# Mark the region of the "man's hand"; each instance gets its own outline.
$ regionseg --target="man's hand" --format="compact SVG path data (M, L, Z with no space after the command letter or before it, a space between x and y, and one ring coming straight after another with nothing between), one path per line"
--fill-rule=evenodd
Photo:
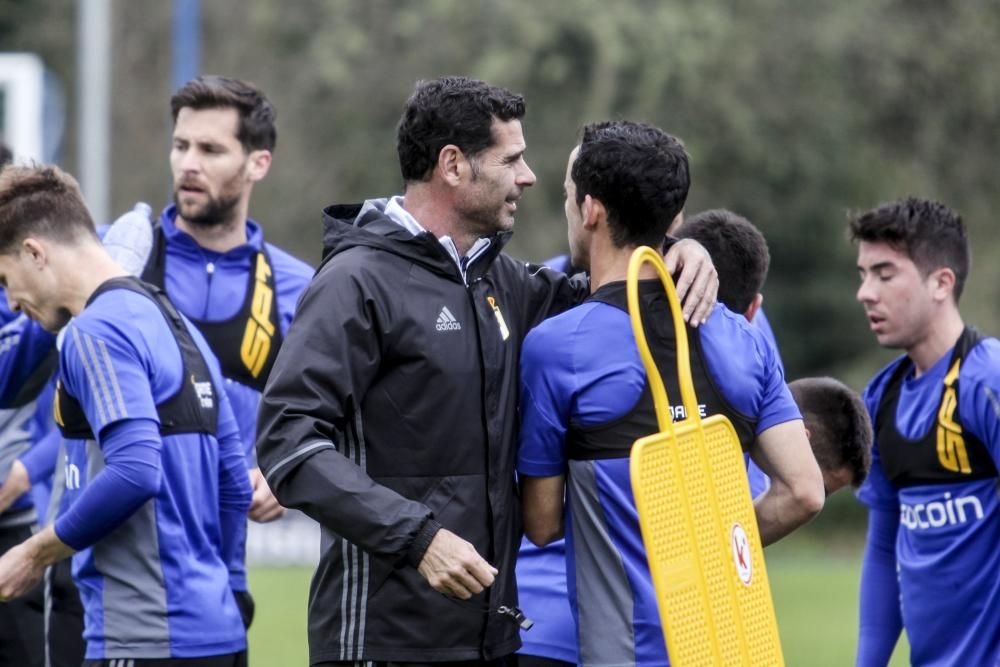
M718 291L718 275L707 250L697 242L691 239L681 239L669 248L664 258L667 271L674 276L678 268L681 272L677 279L675 287L682 306L684 320L695 327L707 321L715 305Z
M258 466L249 470L250 481L253 492L251 505L247 516L252 520L261 524L279 519L286 513L286 509L280 505L274 496Z
M0 602L4 602L23 595L32 589L42 578L45 568L55 562L72 555L73 549L57 538L52 525L49 526L22 543L8 550L0 559Z
M434 589L446 595L465 600L479 593L492 584L498 571L478 554L472 544L443 528L435 534L420 563L418 570Z
M31 484L28 473L24 465L19 460L15 459L2 486L0 486L0 515L31 488Z

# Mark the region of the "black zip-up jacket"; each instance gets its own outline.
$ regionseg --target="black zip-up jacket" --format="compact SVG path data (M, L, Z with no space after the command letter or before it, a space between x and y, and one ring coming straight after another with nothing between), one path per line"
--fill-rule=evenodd
M510 233L494 235L487 248L468 260L465 275L431 233L413 235L374 207L332 206L324 210L324 260L303 296L264 393L259 413L258 457L267 479L282 505L302 509L323 527L322 554L310 593L309 632L311 661L372 660L403 661L450 661L493 658L511 653L519 646L518 625L499 608L516 606L514 565L521 529L514 474L517 429L518 363L523 336L538 322L577 303L587 295L586 284L553 271L517 261L500 252ZM416 569L437 529L442 526L468 541L500 571L492 587L468 601L456 601L436 592Z

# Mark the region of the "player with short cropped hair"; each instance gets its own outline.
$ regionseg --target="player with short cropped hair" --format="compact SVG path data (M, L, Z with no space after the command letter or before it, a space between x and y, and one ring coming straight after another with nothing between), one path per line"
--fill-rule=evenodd
M264 92L249 82L217 75L204 75L186 82L169 100L174 129L169 159L173 181L173 203L164 209L155 222L152 247L141 278L163 289L179 310L195 324L219 361L224 378L224 388L238 422L254 494L248 518L261 523L278 519L286 512L274 498L257 465L255 448L257 411L261 393L292 320L298 298L314 273L310 266L265 240L263 226L248 215L253 187L269 174L277 139L275 108ZM244 546L235 551L230 567L232 584L248 627L255 613L246 578Z
M718 271L720 284L718 299L732 311L746 316L752 322L763 300L760 291L765 283L770 263L770 255L766 241L758 229L744 217L725 209L713 209L698 213L682 223L673 234L678 238L693 238L708 250Z
M667 653L629 481L629 456L634 439L657 432L656 417L626 306L625 278L632 251L641 244L660 244L669 223L683 207L689 183L687 154L678 140L655 127L619 120L586 126L580 145L570 155L565 183L567 223L573 264L591 271L591 296L583 304L544 322L528 333L521 358L522 416L518 469L521 478L525 533L536 544L545 544L561 536L566 506L567 580L577 626L581 665L666 665ZM703 327L689 331L695 387L706 414L725 414L732 421L743 445L776 481L755 506L764 543L776 541L819 511L823 502L821 474L809 450L801 418L776 364L775 350L742 316L717 306ZM652 352L671 397L678 398L674 320L662 286L651 266L640 271L639 293Z
M0 285L6 289L8 303L52 331L66 327L54 413L66 442L65 491L56 521L0 558L0 601L20 596L38 582L47 566L70 556L86 614L87 666L123 664L167 666L234 667L245 663L245 630L229 582L228 561L237 548L251 494L236 422L223 391L218 367L204 340L160 291L127 275L103 249L74 178L55 167L18 167L0 171Z
M863 395L875 429L871 470L857 495L869 508L869 524L860 591L860 624L857 664L864 667L886 666L902 628L906 628L913 665L995 665L1000 661L1000 503L997 492L997 466L1000 461L1000 342L965 325L958 306L971 262L966 228L957 212L936 201L909 197L866 211L850 222L850 232L858 248L858 267L861 283L856 296L880 345L906 353L874 375Z
M823 475L827 497L847 485L858 488L866 478L870 467L872 438L871 423L865 406L859 395L840 381L830 377L811 377L798 379L789 383L789 388L802 414L811 448Z

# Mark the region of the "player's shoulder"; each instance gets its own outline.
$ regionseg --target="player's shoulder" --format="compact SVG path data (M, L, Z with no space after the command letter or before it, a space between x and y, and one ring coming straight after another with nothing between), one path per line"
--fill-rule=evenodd
M966 356L962 363L960 371L960 382L973 382L979 384L985 384L992 387L1000 387L1000 340L993 337L986 337L973 347Z
M545 319L529 331L525 344L531 341L531 345L556 345L566 347L573 336L593 334L600 338L619 329L621 324L629 322L628 314L616 307L597 301L585 301L585 302L552 317Z
M96 333L103 331L130 331L142 328L155 313L157 321L162 319L159 309L150 297L130 289L116 288L101 293L72 321L78 329Z
M586 367L596 358L602 361L624 349L635 351L635 345L632 337L630 321L627 313L616 307L597 301L587 301L566 311L544 320L531 330L526 337L522 353L532 361Z
M735 358L735 360L746 365L755 364L762 364L776 355L776 350L766 334L760 329L752 325L743 315L733 312L720 303L716 305L707 321L703 324L697 330L707 354L717 357Z
M157 304L147 296L129 289L112 289L98 295L84 310L67 325L67 331L64 337L65 344L82 344L93 345L96 340L103 341L105 345L149 351L157 349L163 338L170 335L169 328Z

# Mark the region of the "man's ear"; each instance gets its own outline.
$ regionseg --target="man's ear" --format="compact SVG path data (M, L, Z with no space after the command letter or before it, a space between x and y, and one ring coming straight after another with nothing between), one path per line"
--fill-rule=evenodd
M581 208L582 224L584 228L593 231L601 222L606 222L607 216L607 211L603 203L588 194L584 198Z
M942 301L950 295L954 298L954 291L957 279L951 268L943 267L932 272L928 278L931 282L932 292L934 298Z
M261 180L268 174L272 159L272 153L267 150L254 150L249 153L247 173L250 182L256 182Z
M756 295L744 313L746 320L752 322L755 316L759 310L762 304L763 296L761 293L757 293Z
M28 237L23 240L20 249L31 261L36 268L41 268L47 263L47 249L44 243L37 239L32 237Z
M438 160L435 169L446 183L454 187L458 185L466 174L472 172L472 167L468 159L458 146L451 144L447 144L439 151Z

